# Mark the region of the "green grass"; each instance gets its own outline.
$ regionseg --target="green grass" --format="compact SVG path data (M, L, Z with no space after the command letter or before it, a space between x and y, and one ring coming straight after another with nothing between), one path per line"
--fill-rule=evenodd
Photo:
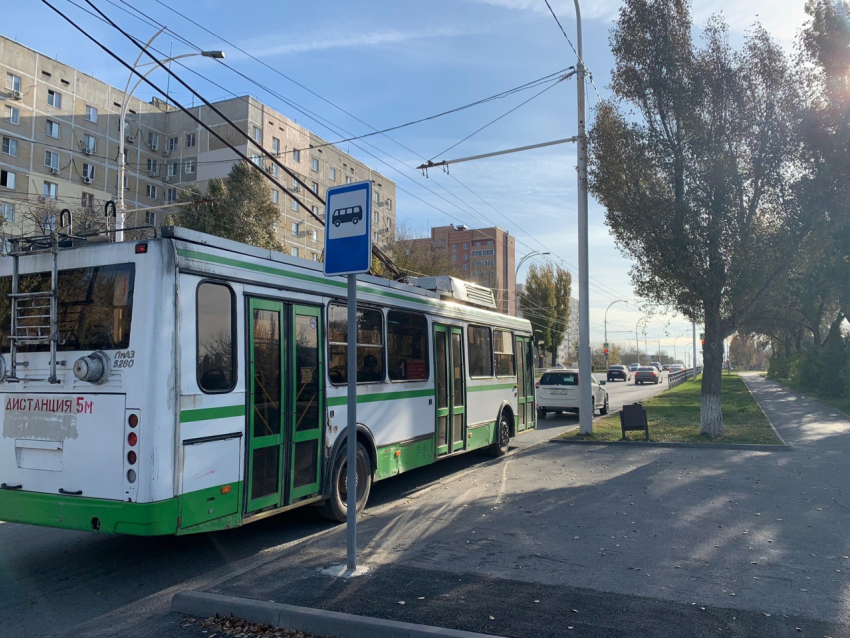
M790 379L772 379L791 390L807 397L818 401L824 404L834 408L849 416L850 416L850 397L827 397L821 396L818 392L802 388Z
M707 443L781 444L766 418L741 379L737 374L727 375L722 376L722 406L724 425L724 437L712 438L700 434L700 378L684 383L642 403L648 415L650 441L662 442ZM580 435L577 430L566 433L562 438L576 440L617 441L622 435L618 413L593 422L593 433L589 435ZM626 433L629 439L643 440L643 432L631 431Z

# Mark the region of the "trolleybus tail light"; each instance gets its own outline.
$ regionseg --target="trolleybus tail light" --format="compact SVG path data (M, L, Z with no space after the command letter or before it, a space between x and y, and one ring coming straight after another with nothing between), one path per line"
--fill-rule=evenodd
M135 254L146 254L148 251L148 244L146 243L140 243L135 245Z
M136 452L131 450L132 451L129 451L127 456L127 460L130 465L134 465L135 464L137 460L137 456Z
M128 425L132 428L133 428L137 427L138 423L139 420L137 415L135 414L131 414L128 419Z
M136 471L133 469L129 469L127 473L127 478L129 483L135 483L137 476Z
M137 434L135 432L131 432L128 436L128 443L130 446L134 446L137 444L138 438Z

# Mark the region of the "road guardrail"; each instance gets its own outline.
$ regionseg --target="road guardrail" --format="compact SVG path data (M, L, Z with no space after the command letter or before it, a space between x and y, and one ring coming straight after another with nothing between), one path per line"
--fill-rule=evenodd
M684 369L678 372L668 373L668 387L673 388L689 380L694 377L694 371L691 367L687 369ZM696 367L696 375L700 374L702 370L702 366Z

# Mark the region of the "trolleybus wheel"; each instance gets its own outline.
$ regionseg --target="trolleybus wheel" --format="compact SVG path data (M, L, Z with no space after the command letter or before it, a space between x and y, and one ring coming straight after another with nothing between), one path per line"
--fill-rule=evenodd
M500 415L500 419L498 423L497 440L490 446L489 451L492 456L496 457L500 457L506 454L509 448L510 428L508 421L504 416Z
M332 469L331 480L331 492L328 498L319 509L320 514L326 519L339 522L345 522L347 517L347 445L343 445L337 455ZM356 509L358 514L363 510L370 494L372 478L371 465L368 454L362 443L358 442L356 453L356 474L357 504Z

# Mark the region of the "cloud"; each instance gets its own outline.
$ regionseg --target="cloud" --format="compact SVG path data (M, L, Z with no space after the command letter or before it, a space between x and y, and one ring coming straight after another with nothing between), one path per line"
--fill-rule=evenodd
M336 35L329 33L318 34L300 40L278 43L279 36L259 38L241 48L251 51L254 56L264 58L333 49L360 49L424 39L456 37L471 34L470 30L451 27L441 27L436 29L417 31L404 31L389 29L354 35L350 34ZM271 40L275 44L268 44Z

